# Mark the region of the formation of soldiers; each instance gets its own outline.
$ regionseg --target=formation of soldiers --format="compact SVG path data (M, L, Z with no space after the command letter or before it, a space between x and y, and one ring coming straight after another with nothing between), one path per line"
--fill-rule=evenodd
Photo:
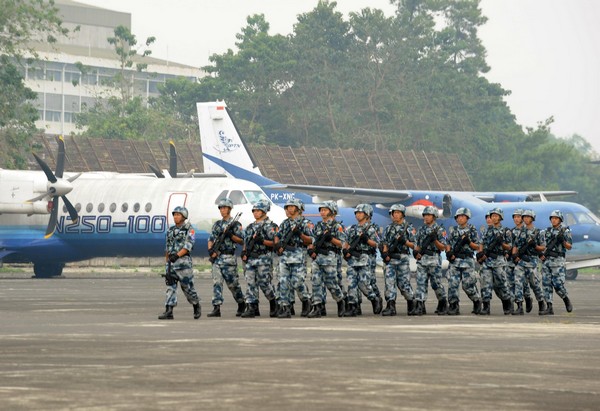
M430 283L438 302L435 313L439 315L460 315L459 286L473 303L471 313L477 315L491 315L490 303L494 292L501 301L504 315L523 315L533 310L531 291L538 302L539 315L554 315L553 297L554 291L562 299L568 312L574 310L565 287L565 254L572 246L572 238L569 228L563 225L564 216L559 209L549 215L550 226L542 231L534 226L536 216L534 211L516 209L513 214L514 228L503 227L504 214L502 209L494 208L486 215L487 227L481 234L470 222L471 212L468 208L458 208L454 216L456 223L448 232L437 222L438 210L432 206L425 207L422 213L424 223L418 230L405 220L406 208L401 204L394 204L389 211L391 223L382 229L372 222L373 208L368 204L359 204L354 211L356 223L346 228L336 218L339 209L334 201L326 201L319 208L321 221L314 225L303 216L304 206L300 200L291 199L284 206L287 218L278 226L268 218L270 203L264 199L255 203L252 210L255 221L243 230L237 216L232 218L233 202L226 197L217 203L223 218L214 224L208 243L209 258L212 263L213 292L211 317L221 317L224 281L238 305L236 316L251 318L260 316L259 292L269 301L269 317L289 318L295 314L295 295L301 303L300 316L314 319L326 315L327 290L336 303L338 317L353 317L362 314L363 295L371 302L373 313L388 316L398 315L396 301L399 292L406 301L408 316L425 316ZM199 300L194 288L189 252L193 244L193 231L185 221L188 217L186 208L178 207L173 213L176 224L167 233L167 289L166 310L158 319L172 319L178 281L188 301L194 306L194 318L200 318ZM383 298L376 281L375 270L378 250L383 261L385 280ZM239 280L236 252L238 244L242 249L241 258L247 286L243 293ZM417 262L416 289L412 287L409 261L411 252ZM446 292L442 269L442 251L448 260L448 288ZM342 259L346 261L346 287L344 287ZM274 271L278 280L275 287L273 280ZM307 265L313 274L308 278Z

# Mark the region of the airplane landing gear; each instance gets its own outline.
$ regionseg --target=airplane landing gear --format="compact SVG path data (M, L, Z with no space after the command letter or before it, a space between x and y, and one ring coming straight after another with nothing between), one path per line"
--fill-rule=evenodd
M64 264L62 263L34 263L34 273L36 278L44 278L57 277L61 275L63 270Z

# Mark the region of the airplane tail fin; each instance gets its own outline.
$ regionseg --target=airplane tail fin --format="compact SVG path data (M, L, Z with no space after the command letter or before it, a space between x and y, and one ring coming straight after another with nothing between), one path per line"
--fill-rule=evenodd
M224 173L233 174L226 166L235 164L238 168L257 175L262 176L261 172L241 138L239 131L234 123L224 102L209 102L197 103L200 136L203 155L203 164L205 173Z

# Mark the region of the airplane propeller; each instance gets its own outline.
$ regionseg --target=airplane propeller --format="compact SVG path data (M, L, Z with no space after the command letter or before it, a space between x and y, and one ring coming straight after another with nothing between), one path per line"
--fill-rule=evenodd
M81 175L81 173L63 180L65 152L64 140L61 135L58 139L58 153L55 173L53 173L47 163L34 153L33 156L48 179L47 188L47 192L27 201L32 202L39 201L45 198L51 198L52 206L49 222L45 234L45 238L49 238L54 233L58 219L59 198L62 198L68 211L71 220L76 223L78 219L78 214L75 208L65 195L73 189L71 183Z
M168 172L171 178L178 178L177 161L177 153L174 142L170 139L169 146L170 144L169 157L169 168ZM147 165L157 178L165 178L165 174L156 167L149 163L146 163ZM191 170L191 175L189 171L185 177L192 176L195 170Z

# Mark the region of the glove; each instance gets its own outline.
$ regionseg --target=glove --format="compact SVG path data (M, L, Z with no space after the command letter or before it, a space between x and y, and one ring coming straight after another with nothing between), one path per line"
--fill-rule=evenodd
M330 242L333 238L332 234L328 232L325 234L324 235L324 241L326 242Z
M180 257L179 256L177 253L170 253L168 259L169 257L169 261L172 263L176 262Z
M477 253L476 254L476 258L478 262L482 262L487 257L484 252L479 252Z
M455 256L454 255L452 252L453 251L449 251L447 252L446 253L446 257L448 261L453 261Z
M166 275L165 278L165 284L168 286L172 286L176 284L177 282L177 280L171 276L170 275Z
M462 245L466 245L470 243L471 242L469 236L466 235L462 237L461 242Z
M390 259L389 253L385 252L382 252L381 255L383 261L387 263L388 262L389 262L391 258Z
M227 238L231 239L234 234L231 230L229 230L225 232L225 238Z
M364 244L367 244L369 239L368 235L364 233L362 233L360 237L360 242Z
M561 234L557 235L557 241L559 244L563 244L565 240L565 238L563 234Z
M414 251L412 253L414 258L417 259L420 254L420 252L416 250L412 250Z

